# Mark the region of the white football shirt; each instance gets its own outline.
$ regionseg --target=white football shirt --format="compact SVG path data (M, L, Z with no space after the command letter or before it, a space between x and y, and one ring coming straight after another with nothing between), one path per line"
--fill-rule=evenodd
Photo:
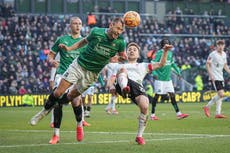
M223 70L224 66L227 62L227 60L226 53L224 52L221 53L223 54L219 54L216 50L212 52L211 52L208 57L209 60L211 60L211 67L210 65L211 72L214 78L214 80L224 81L223 74Z
M148 72L148 64L150 63L128 63L124 64L118 64L116 68L114 69L114 73L112 74L116 74L121 68L123 68L127 69L128 77L130 79L136 82L141 85L142 85L142 82L145 76Z
M107 72L106 76L107 74L107 78L110 78L113 74L114 76L113 72L116 67L117 67L118 63L110 63L106 65ZM115 75L116 75L116 74L115 73Z

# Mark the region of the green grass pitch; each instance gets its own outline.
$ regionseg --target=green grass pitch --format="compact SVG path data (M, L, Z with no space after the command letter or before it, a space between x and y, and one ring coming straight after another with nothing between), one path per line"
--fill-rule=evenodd
M75 139L75 122L73 112L71 106L65 106L63 112L63 120L61 128L60 143L53 145L47 144L53 133L53 130L49 127L50 115L45 118L37 125L32 127L28 123L31 117L43 107L16 107L0 108L0 153L200 153L229 153L230 145L230 103L226 102L222 104L222 112L229 117L226 119L214 119L215 105L211 108L211 117L209 118L205 117L202 108L205 103L180 103L178 104L182 112L190 114L188 118L181 120L177 120L175 113L170 103L157 105L156 112L160 120L156 121L152 121L148 120L147 126L144 135L146 141L146 145L141 146L136 144L134 140L136 135L138 123L137 116L138 118L139 110L134 104L122 104L118 106L119 115L107 115L104 110L105 105L93 105L91 115L91 117L85 119L92 125L89 127L84 127L85 137L82 142L77 142Z

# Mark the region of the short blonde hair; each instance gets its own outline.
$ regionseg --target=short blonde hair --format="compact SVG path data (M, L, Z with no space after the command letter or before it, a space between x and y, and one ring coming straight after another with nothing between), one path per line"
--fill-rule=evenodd
M71 17L70 20L70 25L73 21L74 20L80 20L82 23L82 20L78 17Z

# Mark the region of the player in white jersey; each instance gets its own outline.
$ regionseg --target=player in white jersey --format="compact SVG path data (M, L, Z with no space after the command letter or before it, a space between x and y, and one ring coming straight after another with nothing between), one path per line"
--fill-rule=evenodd
M96 88L95 90L95 85L91 85L86 91L82 93L82 99L83 105L84 115L82 116L86 117L90 117L90 113L92 104L93 96L95 92ZM87 100L88 100L86 103L86 96L88 95Z
M163 49L164 49L164 53L160 62L152 64L150 63L137 63L137 59L139 58L140 54L140 47L135 43L129 43L127 51L128 61L128 63L124 64L119 64L116 69L115 71L117 75L117 79L116 90L118 93L124 97L128 97L139 107L140 111L139 118L138 116L139 123L138 130L136 138L136 142L141 145L145 145L145 141L142 136L146 126L147 118L149 103L148 97L146 96L144 86L143 88L142 82L145 76L148 72L156 69L162 67L166 63L166 59L168 51L168 50L172 48L172 45L170 45L166 44Z
M59 66L60 59L60 55L58 52L56 56L55 54L55 60L54 58L55 63L54 61L53 63L50 74L50 80L49 78L50 84L50 89L52 90L54 88L54 84L56 72L58 66Z
M118 95L115 88L114 84L113 84L115 80L116 76L117 75L113 75L113 71L116 67L118 64L118 56L113 56L115 57L111 58L110 63L106 65L106 67L104 69L105 72L104 72L107 79L106 84L106 90L110 92L112 96L108 104L105 109L107 114L114 114L114 115L118 114L118 111L116 109L116 100Z
M228 117L222 114L221 113L222 100L224 96L224 84L223 69L225 69L230 75L230 70L227 64L227 59L225 51L224 53L225 42L222 40L218 40L216 43L217 47L216 50L215 50L209 54L206 64L206 67L209 75L209 79L211 82L214 90L217 91L217 94L209 101L207 105L203 107L204 112L207 117L210 117L210 108L215 102L216 104L216 111L215 118L219 119L220 118L224 118Z

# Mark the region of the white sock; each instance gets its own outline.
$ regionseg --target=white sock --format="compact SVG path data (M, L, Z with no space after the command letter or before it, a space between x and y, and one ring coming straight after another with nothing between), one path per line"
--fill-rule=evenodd
M51 118L50 123L54 123L54 113L53 115L54 109L52 109L51 112Z
M222 99L224 98L220 98L217 102L216 100L216 115L218 114L222 114L221 113Z
M151 114L151 117L155 117L155 114Z
M116 99L117 97L116 96L112 96L111 103L112 107L112 111L115 111L117 109L115 107L116 103Z
M208 103L206 106L210 108L213 104L217 102L220 98L217 93Z
M139 118L139 123L137 137L142 137L144 131L146 126L147 119L147 115L145 115L142 113L140 113Z
M84 124L81 122L85 121L84 118L84 108L82 104L82 120L79 122L77 122L77 127L78 125L81 126Z
M177 116L182 114L180 111L176 113Z
M110 108L110 104L112 103L109 102L106 107L105 110L109 110Z
M113 104L112 102L112 111L116 111L115 105L115 101Z
M83 122L82 124L83 121L83 120L79 122L77 122L77 127L78 127L81 126L79 127L83 126Z
M117 80L120 87L122 89L127 86L128 82L127 75L125 73L121 73L118 75L118 79Z
M59 138L60 134L60 129L58 128L54 128L54 135L58 136Z
M105 110L109 110L112 106L111 100L106 107Z

